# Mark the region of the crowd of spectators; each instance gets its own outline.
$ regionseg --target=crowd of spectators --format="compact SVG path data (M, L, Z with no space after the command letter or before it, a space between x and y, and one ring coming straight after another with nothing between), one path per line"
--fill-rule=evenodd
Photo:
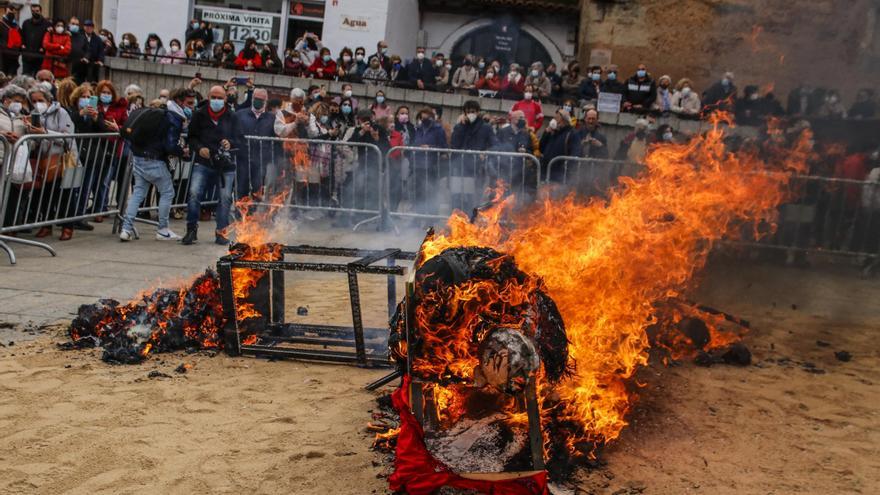
M164 64L189 64L247 71L271 72L299 77L409 88L520 100L531 99L579 108L588 103L595 105L600 93L620 95L621 111L656 115L671 114L690 119L697 119L716 109L730 110L741 123L756 124L771 116L785 115L830 118L876 118L877 112L874 90L866 88L859 91L854 103L847 109L837 91L804 84L791 92L785 108L770 89L748 84L739 92L733 73L727 72L715 83L701 91L686 76L675 80L669 75L654 76L645 63L638 64L634 73L627 75L615 65L592 65L582 70L580 62L572 61L562 68L538 60L526 66L466 54L456 58L439 52L428 54L424 47L418 47L408 58L391 52L386 41L379 41L375 48L347 47L333 54L315 33L306 32L279 56L278 47L249 38L239 51L231 40L216 40L213 25L197 19L191 19L182 37L164 41L154 33L149 33L142 41L132 32L117 37L105 29L97 30L92 20L81 21L77 18L49 20L45 18L39 5L31 5L31 17L18 26L17 7L0 3L5 10L0 27L0 46L5 47L1 60L3 73L15 75L21 65L22 73L33 76L40 68L51 70L57 79L72 75L77 82L95 81L106 57L136 58Z
M118 48L111 32L97 31L91 21L45 21L40 56L23 50L37 36L27 27L41 22L39 5L34 5L31 19L22 26L21 75L3 78L0 94L0 132L11 144L25 134L117 132L131 115L144 107L166 110L168 134L151 147L126 146L124 153L134 158L134 190L120 238L132 240L132 221L151 187L159 193L159 228L156 239L181 240L167 225L170 214L183 218L183 212L170 211L170 193L178 187L165 164L175 160L195 161L188 185L185 244L196 242L198 222L212 217L200 204L208 191L217 191L215 242L223 244L232 200L292 188L295 202L332 204L356 183L378 183L366 175L366 154L347 153L328 143L336 141L376 146L384 153L396 146L477 151L530 153L546 166L556 157L580 157L641 163L651 143L687 140L668 125L652 126L649 113L673 113L696 118L710 107L729 110L745 122L761 123L767 116L786 113L773 96L748 85L740 99L731 72L699 95L689 79L653 78L647 66L641 63L631 77L619 79L617 66L593 67L582 78L577 62L558 75L555 66L534 62L526 70L515 64L505 67L498 61L466 57L456 69L441 53L428 56L422 47L407 65L381 41L369 57L363 47L343 50L336 60L315 34L306 33L281 61L272 46L249 41L238 54L229 40L216 44L209 26L194 19L183 40L172 39L166 47L155 34L148 35L142 48L132 33L122 34ZM105 56L144 57L162 63L198 63L235 67L245 71L268 68L286 73L346 81L340 94L330 94L320 80L308 87L292 89L285 98L272 98L266 89L254 87L253 78L233 78L224 85L205 88L199 79L193 79L187 88L166 89L149 96L134 84L120 91L108 80L94 81ZM516 94L518 100L507 114L492 116L483 112L477 99L466 100L459 117L443 121L441 107L390 105L381 86L369 100L354 98L350 83L389 84L394 81L425 89ZM873 118L873 93L862 91L849 111L843 107L836 92L803 86L792 92L787 108L797 121L806 116ZM409 154L406 168L393 165L403 160L401 153L390 157L394 184L408 182L415 197L429 196L441 154ZM600 123L595 101L601 92L621 93L622 110L641 114L633 130L613 148ZM836 156L826 175L864 180L878 166L877 151L864 147ZM90 184L72 192L75 212L102 211L111 182L122 178L109 174L102 184ZM244 136L314 139L327 142L279 147L278 142L253 143ZM93 229L87 221L62 225L61 240L71 239L75 229ZM0 30L0 45L8 38L15 9L8 9ZM541 102L558 95L560 104L552 117L547 118ZM392 205L402 202L400 188L392 188ZM4 70L10 70L19 61L3 56ZM32 126L31 114L42 115L41 126ZM38 230L36 237L51 235L51 226ZM476 206L472 197L455 206ZM265 156L286 155L284 160L265 160ZM79 47L75 59L68 58L73 46ZM548 180L560 180L551 168ZM347 206L363 210L364 203ZM5 218L6 225L21 219Z

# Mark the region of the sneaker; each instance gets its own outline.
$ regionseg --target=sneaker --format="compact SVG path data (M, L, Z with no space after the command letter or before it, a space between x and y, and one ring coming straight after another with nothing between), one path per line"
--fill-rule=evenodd
M176 241L181 239L181 237L169 229L168 228L157 231L156 235L156 239L162 241Z
M121 242L126 242L131 241L133 237L132 233L128 231L122 230L120 233L119 237Z

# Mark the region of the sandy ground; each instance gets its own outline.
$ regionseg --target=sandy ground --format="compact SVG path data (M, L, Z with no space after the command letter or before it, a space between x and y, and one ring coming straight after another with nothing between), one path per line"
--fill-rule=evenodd
M58 351L54 345L63 338L57 330L35 340L0 348L0 493L188 493L244 493L363 494L388 492L377 455L370 451L370 436L363 430L375 397L361 387L385 372L342 366L183 354L155 356L144 365L121 367L102 364L97 351ZM769 265L717 262L709 272L695 298L753 321L754 329L746 341L754 353L754 366L700 368L688 363L672 368L650 367L640 375L645 385L630 428L603 453L604 467L578 475L578 492L601 494L783 494L878 493L880 489L880 347L876 341L880 312L878 282L862 280L849 268L788 269ZM345 321L351 314L343 301L344 277L331 285L306 276L288 299L288 307L309 306L309 318ZM384 284L363 284L368 324L382 323L384 307ZM843 350L853 354L850 363L837 360L833 352ZM183 362L194 365L185 375L172 371ZM152 369L167 373L171 378L146 378Z

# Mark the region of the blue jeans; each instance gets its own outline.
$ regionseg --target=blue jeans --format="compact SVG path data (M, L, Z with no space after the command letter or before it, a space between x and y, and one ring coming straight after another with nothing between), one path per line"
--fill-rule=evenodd
M170 209L174 194L172 177L164 161L133 156L133 173L135 182L132 194L128 201L122 227L124 231L132 232L134 219L141 204L147 195L150 183L155 187L159 194L158 226L160 230L168 227Z
M236 174L234 170L221 173L212 168L196 163L193 167L190 179L190 186L187 207L187 226L192 227L198 224L201 202L204 193L214 189L218 181L220 181L218 204L216 211L216 229L222 232L229 224L229 219L232 200L232 193Z

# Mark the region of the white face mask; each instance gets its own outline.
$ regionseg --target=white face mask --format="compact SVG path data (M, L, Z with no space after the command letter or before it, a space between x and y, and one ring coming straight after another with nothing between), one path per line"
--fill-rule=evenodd
M348 63L351 61L351 57L347 55L346 55L341 58L343 58L343 62Z
M9 105L8 109L11 113L16 114L17 114L21 113L22 107L22 103L17 101L14 101Z
M345 90L343 94L345 98L351 98L352 94L352 91L350 90Z
M180 48L180 46L178 45L171 45L171 49L174 51L178 51Z
M416 58L419 60L423 60L425 58L425 54L422 52L420 52L416 54Z
M554 119L549 122L548 127L551 129L556 129L558 125L557 121Z
M525 100L531 100L533 96L534 95L530 92L525 92L524 95L523 94Z
M55 28L55 32L58 34L63 34L64 32L64 27L60 26L59 26Z
M435 64L438 67L443 67L443 61L441 60L437 60Z
M478 114L476 113L468 113L467 116L467 120L471 123L475 122L477 120Z
M152 48L157 48L158 46L158 42L154 40L153 40L149 42L149 46Z
M684 87L681 92L682 94L682 96L687 97L691 92L691 88L689 87Z
M448 70L451 70L452 66L451 64L447 64L446 66L445 64L445 68Z
M36 112L40 114L45 113L48 108L48 104L45 102L40 101L40 102L35 103L34 105Z

